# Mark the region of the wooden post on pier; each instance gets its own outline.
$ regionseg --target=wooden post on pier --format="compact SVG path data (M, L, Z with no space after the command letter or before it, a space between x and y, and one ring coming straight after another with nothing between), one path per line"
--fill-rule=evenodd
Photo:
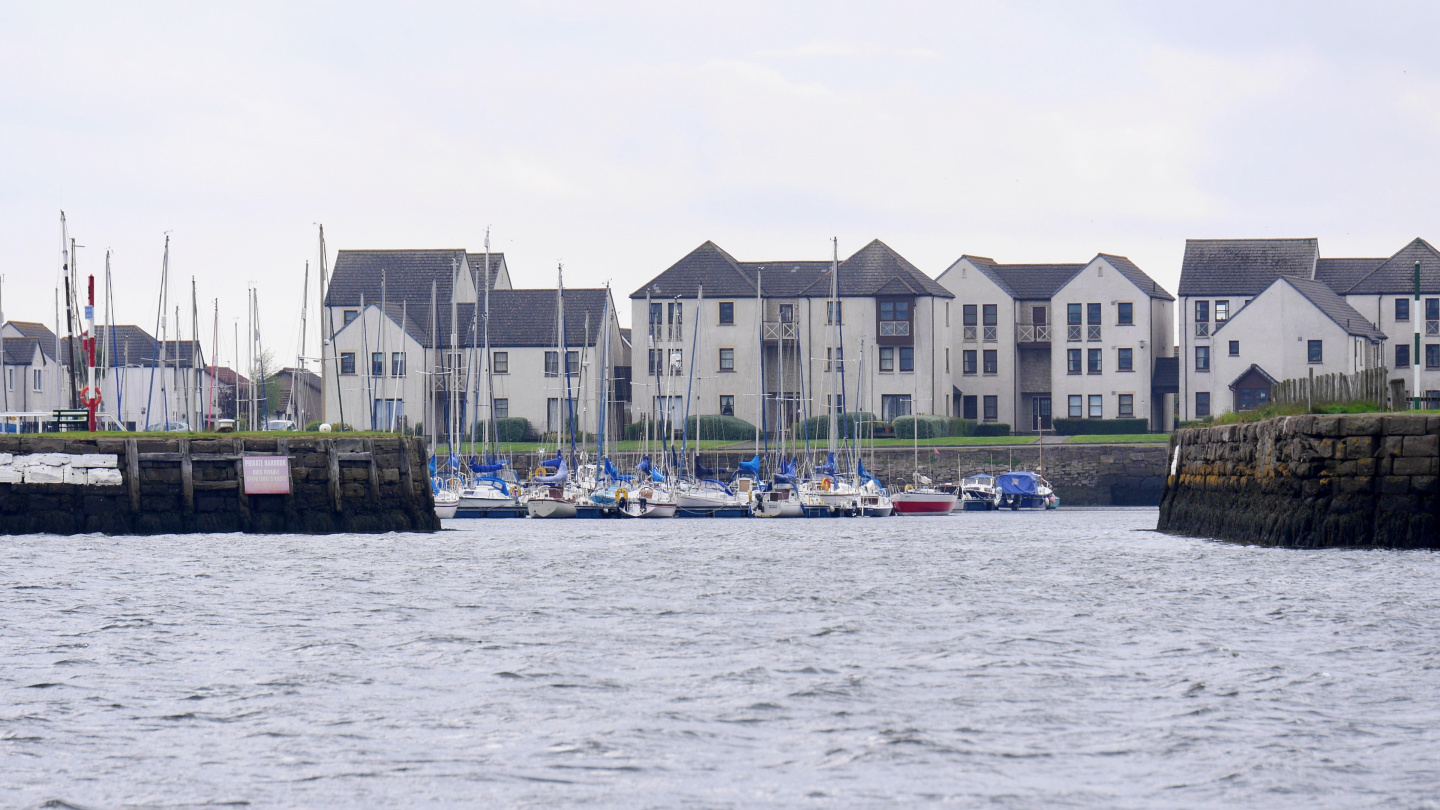
M193 514L195 510L193 470L193 464L190 452L190 440L186 438L177 439L180 453L180 470L181 476L183 509L186 514Z
M337 514L342 511L340 472L338 454L336 446L336 440L332 439L327 441L327 450L329 474L329 491L332 507Z
M132 511L139 514L141 499L139 458L138 449L138 443L136 439L127 439L126 444L126 451L127 481Z

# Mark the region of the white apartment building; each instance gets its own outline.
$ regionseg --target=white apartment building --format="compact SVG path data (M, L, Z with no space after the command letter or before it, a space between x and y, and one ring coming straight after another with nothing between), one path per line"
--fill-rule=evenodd
M1146 418L1152 431L1172 430L1176 371L1173 350L1174 298L1124 256L1100 254L1085 264L1000 264L986 257L964 255L939 276L938 282L955 295L960 324L952 332L951 352L959 361L952 374L954 414L983 422L1006 422L1019 434L1051 428L1053 418L1093 419Z
M1388 258L1321 258L1317 239L1187 239L1180 289L1181 419L1187 420L1265 405L1269 382L1305 376L1313 369L1316 373L1351 372L1384 365L1405 382L1408 396L1413 395L1414 364L1421 363L1420 395L1440 399L1440 254L1421 238L1412 241ZM1417 325L1422 335L1419 353L1414 350L1412 336ZM1420 265L1420 298L1415 300L1415 268ZM1241 320L1240 313L1253 306L1257 308ZM1293 283L1275 285L1281 278Z
M907 414L947 414L951 411L950 364L951 294L885 244L876 239L836 265L827 260L741 262L708 240L631 295L634 417L669 415L678 422L686 412L735 416L773 433L791 429L799 419L833 411L869 411L888 421Z

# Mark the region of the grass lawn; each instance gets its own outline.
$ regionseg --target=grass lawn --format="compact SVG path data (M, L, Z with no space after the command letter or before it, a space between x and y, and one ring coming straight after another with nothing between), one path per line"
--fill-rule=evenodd
M1102 434L1078 435L1066 437L1066 443L1082 444L1091 443L1115 443L1119 444L1132 443L1168 443L1170 434L1159 433L1161 434Z
M1036 436L1005 436L1003 437L945 437L920 440L919 444L923 447L948 446L974 446L1019 445L1033 444L1036 440ZM914 443L912 439L878 439L873 442L875 447L912 447ZM866 447L871 444L867 440Z

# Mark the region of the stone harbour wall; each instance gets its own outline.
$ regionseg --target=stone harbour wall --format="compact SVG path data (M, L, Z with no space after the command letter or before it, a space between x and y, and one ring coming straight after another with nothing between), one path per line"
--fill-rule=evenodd
M322 438L304 435L274 437L84 438L85 434L0 437L0 534L47 533L153 534L194 532L325 533L439 530L428 477L428 454L423 438ZM247 456L289 457L291 494L245 494L243 460Z
M1177 431L1171 442L1171 468L1162 498L1158 529L1162 531L1262 545L1310 548L1345 547L1440 548L1440 488L1440 416L1401 414L1322 415L1281 417L1261 422Z

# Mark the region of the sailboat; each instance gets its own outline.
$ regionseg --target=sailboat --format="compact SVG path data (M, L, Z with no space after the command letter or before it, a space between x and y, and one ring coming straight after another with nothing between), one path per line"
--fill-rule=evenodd
M913 483L906 485L904 492L892 496L894 511L901 515L948 515L957 504L958 494L944 492L934 487L930 478L920 472L918 460L918 437L920 421L917 417L913 419L912 435L915 469L913 473ZM916 372L912 402L918 404L919 397L918 374Z

